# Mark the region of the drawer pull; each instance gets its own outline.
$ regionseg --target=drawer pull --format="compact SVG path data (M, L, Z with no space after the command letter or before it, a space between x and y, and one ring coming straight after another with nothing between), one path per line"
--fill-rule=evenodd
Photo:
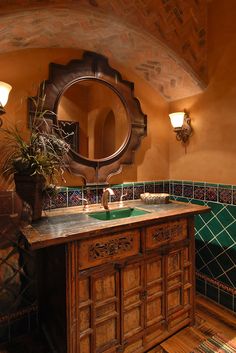
M142 301L146 299L147 297L147 291L145 290L140 293L140 298Z

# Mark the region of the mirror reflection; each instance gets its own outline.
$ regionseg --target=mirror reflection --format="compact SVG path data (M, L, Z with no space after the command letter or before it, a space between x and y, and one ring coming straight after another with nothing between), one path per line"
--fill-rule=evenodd
M59 123L62 128L69 136L69 143L74 150L82 156L90 159L97 160L107 158L116 152L123 144L128 137L129 127L129 123L125 107L120 98L110 87L97 80L84 79L72 85L64 92L59 101L57 111L57 115Z

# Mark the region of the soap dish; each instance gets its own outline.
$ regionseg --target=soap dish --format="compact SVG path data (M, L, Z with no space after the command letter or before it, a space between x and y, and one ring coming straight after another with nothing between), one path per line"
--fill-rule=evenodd
M141 200L147 204L164 204L169 203L169 199L170 195L166 193L142 193L144 194L140 194L140 196Z

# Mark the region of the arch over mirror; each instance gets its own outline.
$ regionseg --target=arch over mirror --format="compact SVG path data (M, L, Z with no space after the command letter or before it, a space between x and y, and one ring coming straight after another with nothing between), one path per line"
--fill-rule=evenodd
M45 94L45 100L43 109L48 111L46 117L50 125L58 125L71 147L69 154L69 169L72 174L82 176L87 184L106 184L110 176L120 172L124 164L132 164L134 154L147 130L147 117L142 111L138 99L133 96L134 86L131 82L123 80L119 72L109 66L108 59L102 55L91 52L85 52L81 60L72 60L66 65L51 63L49 67L49 79L41 83L38 95ZM29 98L29 113L30 123L35 115L35 107Z

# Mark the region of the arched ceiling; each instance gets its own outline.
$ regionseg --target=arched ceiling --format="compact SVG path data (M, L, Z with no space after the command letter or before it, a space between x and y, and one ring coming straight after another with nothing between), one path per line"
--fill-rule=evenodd
M113 59L132 70L138 75L144 79L168 101L174 100L200 93L205 88L206 76L206 14L207 0L201 0L101 0L39 0L17 0L13 1L1 0L0 5L0 53L27 48L47 48L51 47L76 48L95 51Z

